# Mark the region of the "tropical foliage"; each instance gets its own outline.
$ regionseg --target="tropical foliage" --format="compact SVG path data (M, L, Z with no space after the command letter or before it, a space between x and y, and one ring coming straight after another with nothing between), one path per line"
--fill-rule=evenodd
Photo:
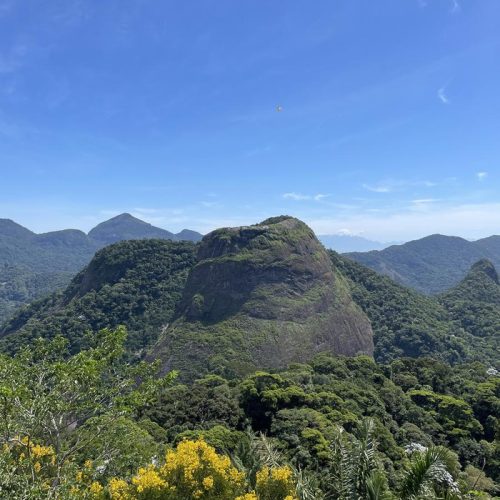
M72 356L67 352L67 342L58 337L51 341L41 340L12 357L0 358L0 497L10 498L219 499L261 500L358 499L400 499L490 497L498 491L500 463L499 427L500 405L500 378L481 364L452 366L430 359L402 359L382 367L366 357L343 358L320 355L309 365L294 365L278 373L257 372L241 380L226 380L213 374L187 385L177 383L174 374L156 378L156 365L131 364L124 359L125 331L121 328L115 331L105 330L88 339L89 347Z

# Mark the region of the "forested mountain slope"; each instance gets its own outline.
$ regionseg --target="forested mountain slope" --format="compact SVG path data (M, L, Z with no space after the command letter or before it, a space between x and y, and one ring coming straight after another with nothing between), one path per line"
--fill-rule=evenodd
M71 351L76 352L85 344L85 333L110 326L125 325L129 328L128 348L132 352L137 352L154 341L160 330L171 321L176 305L180 298L188 273L194 263L195 245L189 242L173 242L165 240L136 240L117 243L99 251L88 266L75 277L64 291L55 293L18 311L0 332L0 346L4 351L13 352L23 345L29 344L37 337L51 337L60 333L69 340Z
M500 236L495 236L471 242L462 238L439 235L432 235L427 237L400 245L394 245L381 251L357 252L345 254L350 258L380 273L388 276L397 282L427 294L433 294L442 292L450 288L463 279L472 265L483 258L489 259L496 267L500 267Z
M498 274L492 263L487 260L481 260L474 265L464 280L455 287L440 296L439 300L448 311L452 319L465 330L474 336L474 352L479 355L481 359L488 360L493 363L497 363L500 356L500 284Z
M334 252L329 252L334 265L348 278L353 298L367 314L371 322L374 333L375 347L375 358L381 362L388 362L403 356L419 357L424 356L455 362L474 358L473 337L454 322L446 309L433 297L424 296L385 277L368 268Z
M36 234L8 219L0 219L0 325L20 306L47 295L67 285L73 276L87 264L98 249L113 242L131 239L158 238L164 239L197 241L202 238L200 234L189 230L184 230L177 235L153 226L137 219L128 214L123 214L100 224L87 235L81 231L71 229L40 234Z

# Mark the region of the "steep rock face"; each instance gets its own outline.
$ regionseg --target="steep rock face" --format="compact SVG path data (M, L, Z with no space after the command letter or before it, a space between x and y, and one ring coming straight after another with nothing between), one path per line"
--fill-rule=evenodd
M198 251L196 266L190 272L174 324L166 330L150 356L161 359L165 369L176 368L195 376L209 369L228 374L235 373L240 374L256 368L276 368L291 362L308 360L317 352L325 351L341 354L373 353L372 330L368 319L352 300L345 280L334 269L327 253L310 228L300 221L290 217L276 217L253 226L220 229L204 237Z

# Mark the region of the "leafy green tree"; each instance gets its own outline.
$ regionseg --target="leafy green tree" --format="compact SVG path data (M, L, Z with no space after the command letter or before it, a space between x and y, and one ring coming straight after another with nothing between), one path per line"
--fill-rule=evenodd
M126 332L121 326L115 330L102 330L90 339L91 347L73 356L67 356L67 341L58 336L51 341L38 340L33 347L26 347L13 358L0 356L0 444L8 449L15 447L25 448L24 455L31 453L34 446L44 446L51 450L50 454L53 458L53 485L59 484L65 468L78 457L82 450L89 450L94 444L111 452L109 447L115 440L109 429L123 421L125 415L134 415L137 408L145 405L163 388L170 385L175 373L155 380L157 366L142 363L132 366L122 362Z

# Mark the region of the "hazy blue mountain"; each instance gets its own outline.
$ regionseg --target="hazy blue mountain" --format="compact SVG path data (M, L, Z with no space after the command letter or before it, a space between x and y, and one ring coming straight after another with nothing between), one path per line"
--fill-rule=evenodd
M184 229L180 232L175 234L176 239L180 241L184 241L199 242L203 238L202 234L192 230L186 229Z
M340 253L355 252L366 252L374 250L381 250L389 246L391 243L383 243L376 241L370 240L361 236L341 234L334 234L332 235L318 235L318 239L322 242L325 247Z
M102 246L125 240L140 239L146 239L150 238L176 240L176 235L166 230L155 227L150 224L132 216L128 213L124 213L110 219L99 224L88 233L89 238L97 242Z
M427 294L440 293L454 286L464 278L473 264L482 259L489 259L495 267L500 267L500 236L495 236L475 241L469 241L463 238L436 234L400 245L394 245L380 251L360 252L353 252L345 254L350 258L382 274L389 276L395 281Z

